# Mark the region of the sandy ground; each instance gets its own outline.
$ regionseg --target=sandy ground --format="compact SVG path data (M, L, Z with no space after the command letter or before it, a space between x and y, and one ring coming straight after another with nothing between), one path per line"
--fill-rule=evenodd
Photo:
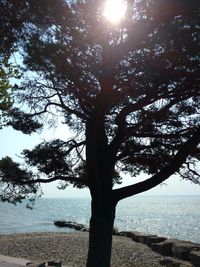
M40 261L49 260L61 260L64 265L80 267L85 266L88 246L88 233L79 232L65 233L58 233L28 233L22 234L0 235L0 254L9 256L26 258L27 259ZM161 256L152 251L150 248L142 244L133 242L131 239L125 237L113 236L113 243L111 267L115 267L145 267L149 266L154 267L159 267L164 266L159 263Z

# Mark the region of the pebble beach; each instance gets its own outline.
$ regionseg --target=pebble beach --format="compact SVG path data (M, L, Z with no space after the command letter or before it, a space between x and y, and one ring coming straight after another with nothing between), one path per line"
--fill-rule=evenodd
M67 233L63 232L59 233L55 232L49 233L34 233L12 234L7 235L7 234L0 235L0 254L3 255L22 258L39 261L56 260L61 260L64 265L78 267L83 267L86 263L88 244L88 233L84 232L75 232ZM159 267L164 266L159 263L162 256L152 251L149 247L139 243L136 243L129 238L116 236L113 236L113 244L111 264L112 267L144 267L148 266L155 267Z

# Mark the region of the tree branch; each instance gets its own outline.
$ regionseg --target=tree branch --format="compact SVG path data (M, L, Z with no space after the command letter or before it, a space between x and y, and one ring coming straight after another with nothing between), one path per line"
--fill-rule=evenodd
M54 89L55 90L56 90L58 98L59 98L60 104L63 109L71 114L74 114L78 117L82 119L85 119L85 117L82 113L75 110L71 109L67 106L65 104L59 91L55 86Z
M181 135L180 134L185 132L188 130L190 131L191 129L183 129L173 134L156 134L150 133L152 134L146 133L137 133L137 129L141 126L147 121L152 120L152 118L156 118L162 116L163 113L168 110L174 105L177 104L178 100L176 99L172 99L172 100L159 110L153 113L151 112L148 114L146 111L146 115L143 120L136 125L129 128L126 124L126 116L132 112L133 110L131 111L132 108L136 107L136 103L126 107L129 109L124 108L118 115L116 119L116 121L118 125L118 129L116 135L110 144L110 148L113 154L117 155L118 150L124 139L124 138L132 136L132 137L151 138L161 138L165 139L172 138L177 138L177 134ZM157 101L159 99L155 99L151 102Z
M60 180L60 181L64 181L72 183L81 183L87 185L87 184L86 180L84 180L80 178L76 177L62 176L58 175L60 176L55 176L51 178L45 179L37 178L39 179L28 180L28 181L26 180L22 181L22 184L32 184L41 183L45 184Z
M147 96L142 99L138 102L133 104L130 104L123 108L116 117L116 123L118 126L117 132L115 136L110 144L110 147L112 155L115 156L125 137L127 136L131 136L129 127L127 129L126 117L131 113L142 109L144 106L149 105L159 100L163 97L164 97L164 94L158 96L155 93L151 95L151 98ZM173 106L177 101L173 98L171 101L162 108L153 114L151 112L150 116L152 117L152 115L157 116L161 116L162 113L166 110ZM136 131L143 123L143 122L148 120L149 118L148 114L146 114L145 118L139 123L135 126L130 129Z
M133 127L128 127L127 130L128 134L129 132L131 137L146 138L153 138L168 139L172 138L185 137L187 133L188 129L190 132L191 130L190 128L186 129L183 129L174 133L162 133L164 134L160 133L136 133L131 131L136 129L134 127L132 128Z
M174 157L169 164L156 174L154 175L150 178L144 181L128 186L118 189L113 190L113 196L114 200L116 203L120 200L140 193L148 190L160 184L170 177L173 174L178 171L181 166L186 160L187 158L193 151L197 146L200 142L200 127L199 127L192 137L182 146Z
M86 144L86 141L82 141L78 143L74 140L71 140L66 143L68 143L73 142L73 146L72 144L70 148L69 146L69 148L66 152L66 154L69 154L72 150L76 148L76 149L81 146Z

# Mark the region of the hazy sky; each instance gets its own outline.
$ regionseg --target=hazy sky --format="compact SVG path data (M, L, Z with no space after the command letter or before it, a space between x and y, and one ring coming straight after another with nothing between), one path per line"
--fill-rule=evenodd
M37 144L41 142L45 139L48 140L54 138L61 138L65 140L69 139L69 132L66 127L62 126L56 130L50 129L45 130L42 134L38 134L26 135L14 130L10 127L3 128L0 132L1 147L0 154L0 158L7 156L13 157L14 161L20 161L19 157L20 153L23 149L31 149ZM177 176L173 176L166 181L166 185L159 186L149 191L142 194L149 195L200 195L200 186L195 185L188 181L183 181ZM56 186L56 182L48 185L43 186L44 196L47 197L89 197L89 191L86 189L77 189L70 186L65 189L67 190L58 190ZM132 183L133 182L137 182L141 180L126 176L124 180L124 186Z

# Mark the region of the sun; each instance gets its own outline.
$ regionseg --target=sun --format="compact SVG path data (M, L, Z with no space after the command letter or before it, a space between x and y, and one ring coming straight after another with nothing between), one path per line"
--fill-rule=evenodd
M120 22L124 16L127 8L127 5L125 1L123 0L107 0L105 3L103 15L111 22L114 24L116 24Z

